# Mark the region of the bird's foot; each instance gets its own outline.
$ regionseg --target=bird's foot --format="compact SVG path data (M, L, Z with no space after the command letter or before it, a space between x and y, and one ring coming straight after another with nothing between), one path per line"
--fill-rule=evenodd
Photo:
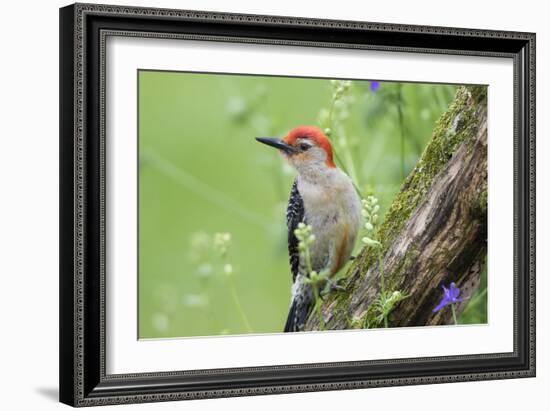
M321 293L320 294L321 298L323 298L330 294L334 292L344 292L348 289L341 284L343 283L345 279L341 278L335 281L334 281L330 279L327 279L327 283L325 287Z

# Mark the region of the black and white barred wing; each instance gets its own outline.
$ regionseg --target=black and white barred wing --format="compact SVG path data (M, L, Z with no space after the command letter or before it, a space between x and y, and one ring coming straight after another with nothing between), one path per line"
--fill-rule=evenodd
M300 260L298 246L298 241L294 233L295 230L300 222L304 222L304 207L303 200L298 190L296 179L293 184L287 207L286 217L288 232L288 244L289 260L294 283L300 269Z

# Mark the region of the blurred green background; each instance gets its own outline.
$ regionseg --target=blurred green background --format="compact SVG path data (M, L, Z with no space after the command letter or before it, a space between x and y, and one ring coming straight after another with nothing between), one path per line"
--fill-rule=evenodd
M139 71L139 338L150 338L282 332L290 300L291 275L289 270L286 239L285 208L294 173L274 151L254 141L255 136L282 136L298 125L316 125L329 129L340 164L354 179L364 195L373 194L379 198L382 216L404 179L417 162L430 136L436 121L452 100L457 86L371 81L354 81L347 84L339 99L334 98L335 88L343 83L319 79ZM482 285L459 320L463 323L485 323L487 294L485 273Z

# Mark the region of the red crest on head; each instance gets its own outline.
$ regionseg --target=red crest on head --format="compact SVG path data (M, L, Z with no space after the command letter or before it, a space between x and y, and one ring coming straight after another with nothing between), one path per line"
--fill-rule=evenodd
M327 157L326 163L328 167L334 168L336 166L333 161L333 156L332 147L330 141L326 136L319 128L312 126L301 126L291 130L283 140L286 144L293 145L297 139L307 139L313 142L316 146L320 147L325 150Z

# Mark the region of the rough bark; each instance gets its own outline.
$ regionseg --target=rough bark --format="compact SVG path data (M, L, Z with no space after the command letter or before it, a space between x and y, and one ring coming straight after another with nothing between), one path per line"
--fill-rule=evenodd
M389 326L415 326L452 323L451 310L445 309L435 313L431 312L442 297L442 286L455 282L460 289L463 297L469 298L478 287L485 260L487 244L487 103L485 86L460 87L452 104L436 125L433 135L418 164L408 177L393 202L375 236L381 243L382 263L387 291L399 290L409 296L395 306L389 317ZM346 291L329 294L322 306L326 329L364 328L373 314L373 304L380 292L380 277L379 254L375 248L364 248L348 269L344 285ZM317 316L311 316L305 329L315 330L320 328ZM459 315L466 304L467 300L456 307Z

